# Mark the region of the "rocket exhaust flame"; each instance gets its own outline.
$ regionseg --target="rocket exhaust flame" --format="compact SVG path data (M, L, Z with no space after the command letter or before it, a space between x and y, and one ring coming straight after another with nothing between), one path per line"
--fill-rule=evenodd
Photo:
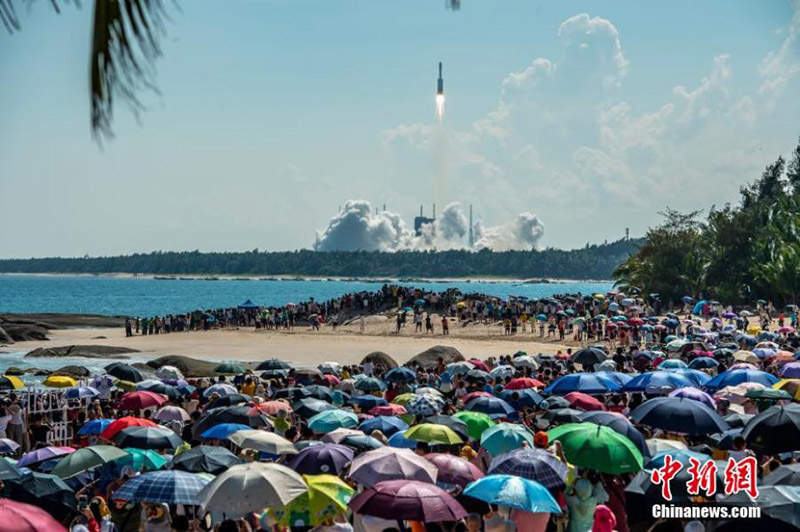
M438 122L442 122L443 120L445 108L445 98L443 94L436 94L436 114Z

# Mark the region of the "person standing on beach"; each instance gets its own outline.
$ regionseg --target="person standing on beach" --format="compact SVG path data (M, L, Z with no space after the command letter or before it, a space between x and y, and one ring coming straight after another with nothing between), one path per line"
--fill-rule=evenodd
M25 437L24 439L25 431L23 418L24 414L24 410L20 404L16 394L11 394L10 398L11 402L6 412L12 417L10 417L6 431L9 439L14 441L24 448Z
M442 321L442 334L445 335L449 335L449 323L447 317L448 316L443 316Z

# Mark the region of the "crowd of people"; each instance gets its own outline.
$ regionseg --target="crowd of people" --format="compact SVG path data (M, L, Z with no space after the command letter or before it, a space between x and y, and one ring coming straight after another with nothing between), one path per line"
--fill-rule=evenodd
M178 368L163 366L150 375L118 362L90 382L56 392L71 428L71 441L54 441L48 427L57 420L41 412L30 418L30 428L10 428L27 417L17 394L9 395L7 439L0 440L2 495L17 503L37 505L51 516L50 526L77 532L203 530L313 530L318 532L461 531L477 532L751 530L759 523L787 531L800 525L798 513L785 507L800 508L800 350L795 307L777 310L766 302L749 312L689 298L675 309L618 293L564 296L535 301L468 296L455 291L433 294L409 288L385 286L383 290L317 305L306 303L294 307L299 313L329 316L347 306L376 310L387 306L431 309L458 320L507 319L544 315L543 323L564 323L573 335L585 335L590 345L549 354L516 353L498 357L465 359L452 350L434 357L426 352L398 367L388 355L369 355L358 366L325 362L314 368L298 368L275 358L249 368L233 362L219 364L213 376L187 380ZM687 506L716 505L759 510L760 519L654 518L650 508L668 502ZM261 309L239 312L218 311L209 315L228 324ZM701 469L710 475L694 493L686 485ZM672 475L671 500L661 480ZM780 495L784 506L768 504ZM742 482L728 490L733 477ZM757 487L759 496L745 497Z

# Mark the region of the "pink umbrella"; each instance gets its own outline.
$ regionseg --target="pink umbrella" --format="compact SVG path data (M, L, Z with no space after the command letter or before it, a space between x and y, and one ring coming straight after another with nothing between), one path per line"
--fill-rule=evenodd
M578 392L570 392L563 397L569 402L571 407L587 411L605 410L605 406L597 399L584 393Z
M166 398L159 394L148 391L138 391L125 394L120 401L119 408L123 410L140 410L152 407L160 406L166 402Z
M15 532L37 532L41 531L56 532L65 532L68 530L44 510L36 506L15 501L10 499L0 498L0 523L5 523L3 530L7 530Z
M262 412L272 416L277 416L279 411L283 411L290 415L293 411L292 406L283 401L269 401L255 405L251 410L252 414L248 411L248 415L255 415L256 411Z
M484 473L475 465L463 458L449 454L439 453L426 454L424 458L433 464L438 470L437 481L443 483L457 485L463 488L468 484L483 477Z
M516 378L510 381L505 387L505 389L513 390L535 388L540 388L546 386L540 380L527 377L522 378Z
M432 484L417 481L397 480L392 480L378 483L352 499L349 505L355 513L394 520L405 520L420 521L425 523L458 521L467 515L466 510L450 495L442 489Z
M483 371L489 372L489 369L485 362L475 358L470 358L468 361L474 365L476 369L479 369Z
M359 435L363 436L365 434L361 431L352 429L340 428L335 430L324 435L320 440L324 443L339 443L347 437L353 435Z
M794 328L789 326L786 326L779 328L778 331L781 334L789 334L795 332Z
M408 412L404 406L397 404L391 403L389 404L380 406L376 406L369 410L369 413L374 416L392 416L405 414Z
M320 381L329 386L332 387L338 386L341 382L339 378L334 375L328 374L324 374L320 379Z

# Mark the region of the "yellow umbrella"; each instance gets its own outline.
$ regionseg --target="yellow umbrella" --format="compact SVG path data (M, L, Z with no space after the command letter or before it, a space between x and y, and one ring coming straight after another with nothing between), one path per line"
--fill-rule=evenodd
M760 326L755 325L751 325L747 330L747 334L754 335L758 333L762 330Z
M122 380L115 380L114 386L125 391L131 392L136 390L136 384L130 381Z
M467 306L465 302L462 301L457 303L457 308L465 308Z
M43 384L48 387L59 388L74 387L77 383L73 378L65 376L56 375L50 376L45 380Z
M22 380L15 376L7 375L3 375L0 379L0 389L19 389L25 386Z
M395 398L392 402L392 403L401 405L405 405L409 400L416 396L414 393L405 393L397 396Z
M800 401L800 379L782 379L772 386L774 389L783 390L793 395L794 399Z
M592 296L596 299L600 300L604 300L605 299L605 295L600 293L597 293Z

